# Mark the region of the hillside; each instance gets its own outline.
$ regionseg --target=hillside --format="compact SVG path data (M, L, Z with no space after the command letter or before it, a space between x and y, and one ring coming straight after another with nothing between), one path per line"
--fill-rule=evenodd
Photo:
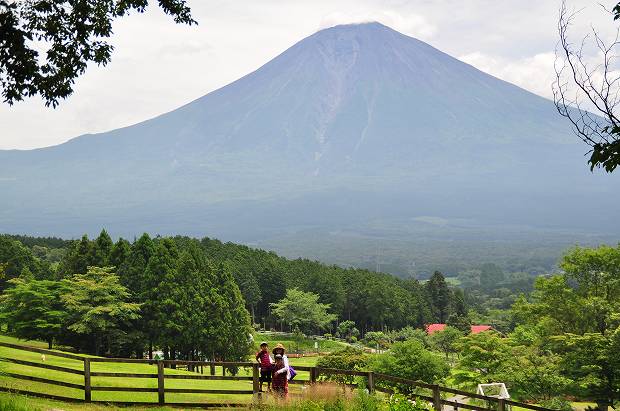
M83 390L47 384L39 381L26 381L22 379L16 379L0 373L0 386L29 391L78 399L83 399ZM0 357L33 362L39 364L69 368L75 370L83 370L83 364L78 360L55 357L47 354L44 361L41 354L4 347L0 347ZM4 362L2 366L2 373L14 373L32 377L49 379L79 385L83 384L83 376L53 370L31 367L21 364L11 364ZM168 382L169 388L237 390L252 390L252 381L210 380L196 380L176 379ZM172 393L168 395L168 402L217 402L221 403L232 402L252 402L252 396L237 394L213 394L197 396L191 393ZM156 366L144 364L93 363L93 372L107 373L153 374L157 372ZM93 401L109 401L120 402L124 401L157 402L157 392L103 392L94 391ZM121 388L157 388L157 380L145 378L127 378L93 377L92 381L93 385L109 386ZM47 348L46 344L35 341L26 342L0 334L0 343L9 343L24 347ZM313 366L316 362L316 358L291 358L292 365ZM166 375L196 376L197 373L178 369L165 369ZM241 369L238 376L243 377L251 377L251 368ZM222 367L215 368L216 375L222 375ZM308 378L307 372L301 371L301 378ZM83 409L85 404L75 405L75 409ZM60 353L71 354L60 350L54 350ZM94 408L98 409L105 406L99 405ZM72 407L70 403L62 407ZM210 370L206 370L207 376Z
M80 136L56 147L25 151L0 151L0 231L71 236L105 227L114 235L133 236L144 231L166 234L208 235L229 240L260 243L285 253L326 257L309 239L315 235L319 243L332 240L337 251L349 234L370 239L406 240L425 235L426 227L417 219L428 217L448 222L440 241L493 239L512 241L524 233L534 239L540 232L567 233L562 243L591 239L593 234L617 233L620 225L612 216L620 196L616 179L586 170L582 149L550 101L486 74L422 42L376 23L332 27L304 39L253 73L173 111L132 126L100 134ZM350 265L360 261L371 241L367 241L349 258ZM290 248L289 238L304 245L302 252Z

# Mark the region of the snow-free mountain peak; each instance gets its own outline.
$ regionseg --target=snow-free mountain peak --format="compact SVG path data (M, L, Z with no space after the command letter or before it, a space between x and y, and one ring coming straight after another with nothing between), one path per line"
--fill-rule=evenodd
M377 23L334 26L306 37L257 70L178 109L135 125L95 135L86 135L55 147L23 152L0 151L0 231L69 235L99 231L103 225L114 234L132 235L140 232L183 233L252 241L305 232L321 233L353 228L361 237L375 235L379 220L402 221L403 236L408 232L406 222L421 216L465 219L482 224L515 224L561 228L618 229L612 214L619 195L618 183L609 177L589 173L583 165L583 151L551 102L480 71L424 43Z

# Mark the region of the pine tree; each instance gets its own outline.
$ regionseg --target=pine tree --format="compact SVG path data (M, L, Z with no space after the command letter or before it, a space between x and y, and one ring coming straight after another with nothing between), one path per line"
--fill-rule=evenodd
M150 258L154 251L154 244L149 235L145 233L131 245L131 249L123 263L118 266L118 271L121 283L127 289L130 294L130 301L134 303L144 303L144 294L147 289L145 278L145 271ZM148 342L145 333L145 324L141 317L139 320L133 320L126 331L129 339L133 341L131 350L135 352L138 357L142 358L146 345ZM121 245L118 247L125 247Z
M93 246L87 235L85 233L79 241L73 241L67 253L61 262L61 275L64 277L69 277L74 274L82 274L86 273L88 266L94 265L91 263Z
M435 320L441 323L445 323L447 321L449 314L451 292L450 291L442 273L436 271L425 285L426 290L430 300L433 313Z
M261 292L258 280L252 274L248 269L240 264L235 264L235 262L230 262L227 266L228 268L233 274L234 279L240 290L244 300L251 313L252 322L255 323L255 308L262 298Z
M155 244L142 278L141 291L138 295L138 299L143 305L143 314L140 326L148 340L149 350L149 357L152 358L152 348L154 344L167 344L170 336L176 334L179 330L180 324L172 324L171 320L179 308L178 293L175 293L175 289L186 285L177 281L176 262L178 258L178 251L173 239L163 239Z
M247 356L250 348L250 338L252 331L250 320L250 316L246 308L241 292L236 284L228 267L225 264L221 263L215 267L215 274L218 291L218 295L222 297L223 309L226 320L222 334L228 340L228 344L222 347L221 354L225 360L241 360Z
M34 257L29 249L23 245L18 241L13 240L9 237L0 235L0 264L3 268L0 272L0 293L6 286L6 281L18 277L27 269L35 278L45 278L43 267L39 260Z
M134 300L139 300L145 289L144 273L148 264L150 258L154 251L154 243L148 234L144 233L140 238L133 243L129 255L124 264L120 267L119 272L122 284L129 290Z
M94 242L91 250L92 254L90 260L90 264L94 266L102 267L110 265L109 261L111 252L113 244L112 240L106 230L102 228L102 231Z
M120 269L128 258L131 251L131 245L126 239L120 238L114 245L111 250L109 260L109 266L113 266L117 269Z

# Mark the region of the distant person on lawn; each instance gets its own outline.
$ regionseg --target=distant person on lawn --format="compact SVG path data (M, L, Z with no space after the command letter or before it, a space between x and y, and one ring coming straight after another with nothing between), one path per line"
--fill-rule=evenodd
M274 371L273 377L277 374L285 374L287 382L290 378L290 369L289 362L288 358L285 353L285 347L280 342L274 347L273 352L274 356L280 355L282 358L284 367Z
M259 388L262 393L263 387L263 383L267 382L268 387L268 391L271 391L272 369L274 362L270 355L268 351L268 345L265 341L260 344L260 351L256 355L256 359L260 366L260 384Z
M287 396L288 392L288 378L287 373L285 369L286 368L283 355L279 354L275 354L275 364L273 367L274 372L273 376L272 387L274 392L279 396L283 398Z

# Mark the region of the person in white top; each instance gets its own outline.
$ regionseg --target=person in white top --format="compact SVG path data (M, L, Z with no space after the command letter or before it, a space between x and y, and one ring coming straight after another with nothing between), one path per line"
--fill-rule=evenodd
M279 374L285 372L287 373L287 380L290 380L290 371L289 362L288 358L285 353L285 348L282 343L278 343L274 348L272 352L274 356L279 354L283 357L284 365L284 367L278 370L275 374Z

